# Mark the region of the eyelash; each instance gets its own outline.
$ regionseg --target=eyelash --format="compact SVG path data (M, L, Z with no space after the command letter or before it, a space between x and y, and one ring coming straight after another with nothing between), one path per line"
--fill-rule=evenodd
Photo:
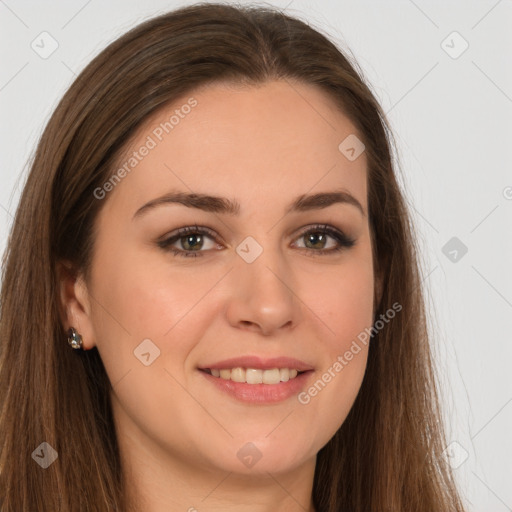
M325 224L318 224L309 227L301 232L298 238L302 237L308 234L315 233L322 233L328 235L338 242L338 246L334 248L317 250L308 248L300 248L305 250L307 254L313 256L333 254L337 253L342 250L350 248L354 246L356 241L337 229ZM193 257L204 256L200 253L208 251L189 251L177 249L171 246L177 241L184 236L192 234L206 235L216 241L215 234L210 228L196 226L189 226L178 229L177 232L166 239L157 242L157 245L164 250L169 251L178 256L185 257Z

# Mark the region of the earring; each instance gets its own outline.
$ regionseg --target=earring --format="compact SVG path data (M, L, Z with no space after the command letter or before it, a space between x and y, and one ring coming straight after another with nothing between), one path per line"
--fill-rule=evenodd
M70 346L74 349L82 349L82 338L80 334L72 327L70 327L67 333L68 335L68 342Z

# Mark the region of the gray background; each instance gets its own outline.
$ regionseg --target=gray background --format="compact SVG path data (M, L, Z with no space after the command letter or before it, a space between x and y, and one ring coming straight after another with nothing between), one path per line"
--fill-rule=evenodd
M343 49L352 51L388 115L399 144L400 176L420 238L423 271L439 375L441 379L450 444L446 452L471 511L499 512L512 511L512 380L510 376L512 316L512 172L510 147L512 132L512 0L434 2L406 0L382 2L276 0L269 3L306 20L332 37ZM144 19L190 2L117 0L49 1L45 2L0 0L1 65L0 70L0 191L0 252L4 251L8 232L35 145L53 109L77 73L107 44ZM59 46L49 58L42 58L30 45L51 49L49 36L39 36L46 30Z

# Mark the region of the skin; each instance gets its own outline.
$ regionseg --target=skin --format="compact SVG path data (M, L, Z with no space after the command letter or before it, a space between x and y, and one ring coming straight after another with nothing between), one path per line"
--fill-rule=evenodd
M321 90L309 85L274 80L256 88L215 84L197 90L162 110L144 124L127 148L126 155L141 147L154 128L193 96L199 103L105 198L99 215L90 282L63 276L61 292L66 327L74 326L83 336L85 350L97 346L113 387L112 403L130 503L149 512L188 511L261 512L314 510L311 499L316 456L345 420L358 392L366 369L367 345L307 404L300 404L296 396L272 405L243 403L216 389L197 369L215 361L248 354L269 357L285 355L301 359L315 368L307 385L312 385L351 345L359 333L372 325L375 280L368 220L366 154L350 162L337 148L342 140L358 131ZM145 203L172 190L210 194L235 199L240 203L239 217L207 212L177 204L162 205L133 219L134 212ZM217 235L217 241L203 235L202 257L179 257L159 247L155 242L181 227L194 225L210 227ZM365 215L352 205L338 203L323 209L285 214L285 207L298 196L343 188L361 202ZM306 253L337 246L335 238L307 246L308 239L300 229L319 223L329 224L356 240L355 246L323 255ZM264 250L250 265L235 250L248 235L254 238ZM147 367L133 355L143 339L151 339L161 354ZM249 441L261 452L261 459L249 469L236 454ZM176 249L189 249L186 237L172 244Z

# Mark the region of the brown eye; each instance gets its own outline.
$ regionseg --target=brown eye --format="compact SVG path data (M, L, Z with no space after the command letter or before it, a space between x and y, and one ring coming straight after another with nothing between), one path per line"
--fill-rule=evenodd
M336 253L344 249L349 248L355 245L355 240L347 236L342 232L337 229L327 225L320 225L316 226L310 227L303 231L299 238L306 240L305 247L307 252L313 255ZM335 241L334 247L326 249L325 246L327 245L329 237Z
M204 247L205 242L205 238L213 241L212 245L215 245L215 237L213 233L210 229L196 226L188 226L177 230L177 232L166 239L158 242L158 246L163 249L171 252L179 256L190 257L202 256L201 252ZM176 243L183 248L173 247ZM205 249L210 251L211 248Z
M203 253L209 251L216 246L221 247L216 241L216 236L213 230L205 227L193 226L188 226L179 229L164 240L158 242L159 247L176 255L184 257L192 257L203 256ZM344 249L352 247L355 243L355 240L348 237L342 232L335 228L328 225L316 225L307 227L299 236L298 240L302 239L306 240L305 247L299 247L299 249L304 249L308 254L315 255L326 255L336 253ZM335 241L332 248L325 248L330 239ZM204 248L206 238L211 241L210 247Z

